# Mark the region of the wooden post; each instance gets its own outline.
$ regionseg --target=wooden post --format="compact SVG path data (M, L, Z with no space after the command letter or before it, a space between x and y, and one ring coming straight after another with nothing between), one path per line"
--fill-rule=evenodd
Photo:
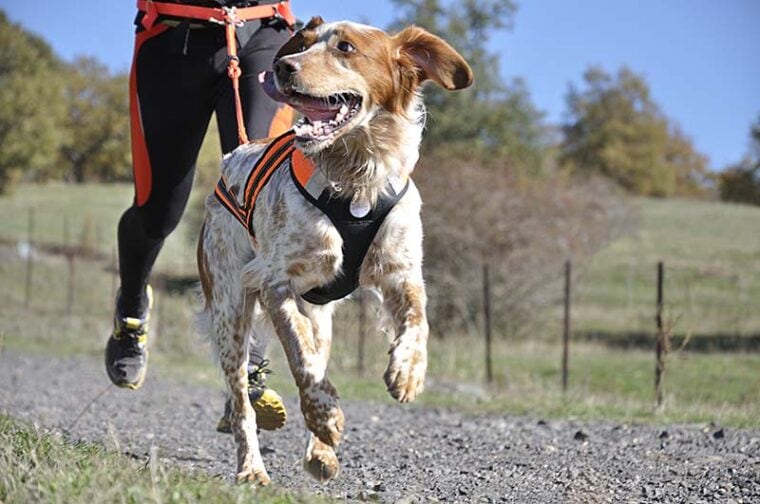
M27 242L28 248L27 257L26 274L25 291L24 306L26 310L30 307L32 291L33 275L33 259L34 251L33 242L35 217L34 208L29 208L28 221Z
M490 282L489 267L487 263L483 267L483 288L484 302L483 306L484 310L485 353L486 380L489 384L493 382L492 359L492 350L491 346L492 334L492 324L491 301Z
M365 372L365 348L367 325L367 295L364 289L359 289L359 326L358 343L357 366L357 371L362 374Z
M657 288L656 321L657 332L656 333L656 343L655 348L656 354L655 383L656 407L660 408L662 404L662 381L665 370L665 334L663 320L663 316L664 294L663 290L664 278L664 265L662 261L657 262Z
M564 311L563 336L562 372L562 388L564 393L567 389L568 381L569 340L571 325L570 315L571 303L571 290L572 264L570 260L566 260L565 265Z

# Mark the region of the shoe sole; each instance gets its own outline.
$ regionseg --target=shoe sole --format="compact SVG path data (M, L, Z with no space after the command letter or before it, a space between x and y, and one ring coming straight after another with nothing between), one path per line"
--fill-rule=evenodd
M273 431L282 428L285 424L287 420L287 412L280 396L275 392L268 388L257 401L252 405L256 414L256 420L257 428L262 430ZM224 415L219 421L216 427L216 431L220 433L229 434L233 433L230 420Z
M281 398L277 393L270 389L266 389L262 395L253 405L256 415L256 423L258 428L269 431L277 430L285 425L287 418L287 413Z
M120 388L123 388L131 390L138 390L143 384L145 380L149 353L146 348L145 355L145 364L143 367L142 371L135 382L120 382L118 378L114 377L111 373L110 369L106 366L107 373L109 378L113 384Z

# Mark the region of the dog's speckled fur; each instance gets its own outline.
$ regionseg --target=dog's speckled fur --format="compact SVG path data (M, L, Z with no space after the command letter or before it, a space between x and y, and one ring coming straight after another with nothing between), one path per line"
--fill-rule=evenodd
M342 260L342 238L327 217L303 198L290 177L287 165L277 170L258 198L254 214L255 240L211 195L206 202L207 213L198 245L198 262L205 303L201 319L218 357L232 395L232 428L237 448L237 479L264 485L270 481L258 448L255 413L247 398L247 351L249 339L273 330L281 342L300 395L302 414L311 433L303 463L308 472L323 483L336 476L340 467L334 450L340 442L344 419L336 391L327 377L332 332L331 319L335 303L322 306L311 305L301 298L302 293L330 282L340 271ZM373 27L346 22L326 24L316 17L281 50L277 58L297 62L299 70L295 78L299 91L316 97L348 92L362 96L362 108L355 118L326 141L295 141L338 191L334 196L374 202L385 187L389 176L407 180L417 162L424 113L418 89L428 79L448 89L460 89L472 83L472 73L463 58L442 40L413 26L392 37ZM413 400L423 390L427 358L428 325L425 313L426 297L422 275L422 227L420 218L421 198L411 179L408 191L388 215L368 251L360 272L360 285L379 290L395 331L384 379L390 394L401 403ZM255 142L240 147L224 159L222 170L230 188L239 195L248 174L266 143ZM347 41L356 49L349 54L335 48L339 41Z

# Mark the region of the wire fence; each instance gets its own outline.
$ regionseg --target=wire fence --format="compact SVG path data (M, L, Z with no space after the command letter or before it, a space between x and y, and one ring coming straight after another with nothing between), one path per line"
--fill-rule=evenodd
M562 349L558 365L563 390L568 387L568 369L572 364L573 344L586 341L648 349L685 346L692 351L725 350L760 350L760 279L755 271L734 271L727 267L665 263L659 277L657 263L628 263L601 273L586 265L575 269L570 261L557 265L556 271L547 272L553 291L535 311L536 322L530 335L515 335L505 320L510 313L501 309L500 286L487 264L472 265L472 272L481 278L480 288L469 293L468 306L461 310L472 341L480 339L479 350L485 383L494 382L494 355L505 347L494 342L533 338ZM108 320L118 285L118 268L113 236L107 238L97 224L99 220L83 215L54 214L37 209L28 211L26 229L2 240L0 274L4 310L19 310L42 321L54 321L62 316ZM179 234L169 241L152 280L158 299L158 333L170 332L191 333L196 279L193 243ZM368 294L360 292L336 320L336 338L344 342L335 359L363 374L368 369L367 356L378 352L375 331L377 305ZM183 340L173 342L168 338L161 344L182 351ZM451 334L432 333L432 339L453 339ZM430 291L431 301L448 294ZM657 302L658 284L663 297L662 303ZM174 306L163 301L175 298ZM447 362L440 361L440 368L447 368Z

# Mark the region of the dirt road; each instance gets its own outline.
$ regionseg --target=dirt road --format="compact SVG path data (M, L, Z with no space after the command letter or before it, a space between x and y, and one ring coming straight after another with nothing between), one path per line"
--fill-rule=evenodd
M343 470L336 480L323 487L315 483L301 470L300 461L307 434L295 401L289 400L289 423L282 431L260 434L264 458L274 483L299 492L320 493L339 498L386 501L509 502L529 503L562 502L760 502L760 431L743 431L713 426L640 426L508 416L472 416L438 409L345 401L346 431L339 453ZM24 356L7 352L0 355L0 412L66 432L69 438L118 445L123 452L145 459L154 444L162 458L231 479L234 469L234 448L232 438L213 431L223 400L220 390L178 384L160 376L160 370L152 369L145 386L138 393L109 387L101 363L90 360ZM105 390L103 394L76 420L87 404Z

